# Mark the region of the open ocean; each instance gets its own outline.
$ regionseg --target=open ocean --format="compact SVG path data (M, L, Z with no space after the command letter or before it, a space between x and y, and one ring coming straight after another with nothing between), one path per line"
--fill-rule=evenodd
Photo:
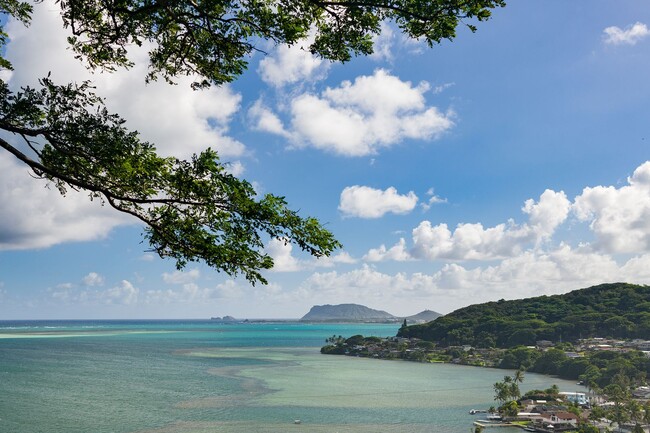
M325 355L318 353L325 339L334 334L348 337L355 334L389 336L396 335L399 324L314 324L279 322L226 324L206 320L196 321L0 321L0 433L141 433L374 432L416 433L425 432L468 433L476 417L468 414L470 408L485 409L494 404L492 386L510 371L440 364L427 364ZM574 383L527 373L521 390L546 388L555 383L564 391L583 390Z

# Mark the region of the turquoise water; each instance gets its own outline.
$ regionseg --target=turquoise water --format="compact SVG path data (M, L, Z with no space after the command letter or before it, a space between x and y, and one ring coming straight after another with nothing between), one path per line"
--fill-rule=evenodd
M473 408L486 408L494 404L492 384L501 379L507 371L438 364L424 364L322 355L317 351L329 335L359 335L394 336L399 325L373 324L303 324L290 322L227 324L205 321L85 321L81 322L0 322L0 432L23 433L104 433L311 432L469 432L473 418L466 413ZM556 382L562 390L577 390L575 384L528 373L522 389L545 388Z

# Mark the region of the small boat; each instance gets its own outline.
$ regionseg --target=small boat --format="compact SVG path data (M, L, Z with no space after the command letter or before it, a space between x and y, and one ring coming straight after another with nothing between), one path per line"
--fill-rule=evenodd
M301 424L301 420L299 419L295 419L294 422L294 424Z
M473 415L476 414L487 413L487 410L483 410L471 409L469 412L469 414Z

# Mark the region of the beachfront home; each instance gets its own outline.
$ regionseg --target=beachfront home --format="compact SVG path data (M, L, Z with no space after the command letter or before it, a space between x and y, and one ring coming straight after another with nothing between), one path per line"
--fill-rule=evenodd
M544 423L555 425L558 424L569 424L575 426L578 424L579 418L578 416L570 412L554 412L550 413L545 413L541 414Z
M587 405L589 402L587 398L585 393L575 392L560 392L559 395L565 400L582 406L583 405Z

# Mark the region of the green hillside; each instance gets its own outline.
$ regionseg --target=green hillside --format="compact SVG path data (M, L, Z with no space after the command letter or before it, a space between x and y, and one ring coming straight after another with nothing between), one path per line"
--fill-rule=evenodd
M650 339L650 287L623 283L612 283L573 291L564 295L543 296L519 300L494 302L472 305L455 311L426 324L415 325L400 329L398 336L413 337L435 342L443 346L468 344L477 347L511 347L519 345L534 345L537 340L568 341L591 337L634 338Z

